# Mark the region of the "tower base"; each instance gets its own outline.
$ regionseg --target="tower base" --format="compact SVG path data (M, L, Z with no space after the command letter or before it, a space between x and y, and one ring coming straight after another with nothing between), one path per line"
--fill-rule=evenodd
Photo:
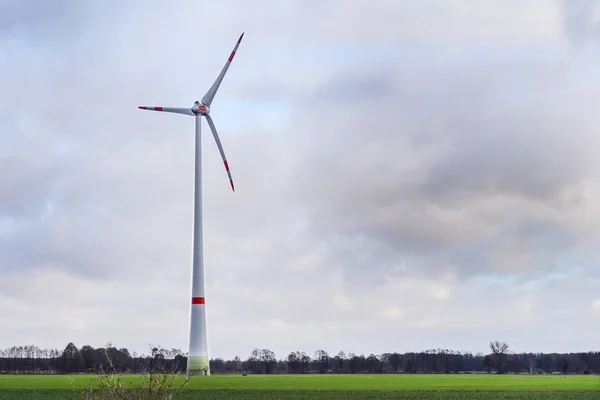
M194 356L188 357L187 368L187 377L196 376L210 376L209 358L206 356Z

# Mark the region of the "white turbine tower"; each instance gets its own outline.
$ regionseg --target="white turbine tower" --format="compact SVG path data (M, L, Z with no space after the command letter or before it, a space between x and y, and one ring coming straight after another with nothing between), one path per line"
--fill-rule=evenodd
M207 340L204 283L203 248L202 210L201 149L201 116L205 117L211 130L222 158L230 183L232 190L234 190L234 185L227 161L214 123L209 113L211 104L243 38L244 33L242 33L222 70L211 87L206 93L200 102L196 101L193 107L189 108L182 107L140 106L139 109L174 113L195 116L195 168L194 191L194 221L192 271L191 300L189 344L187 367L187 376L198 375L210 375L210 371Z

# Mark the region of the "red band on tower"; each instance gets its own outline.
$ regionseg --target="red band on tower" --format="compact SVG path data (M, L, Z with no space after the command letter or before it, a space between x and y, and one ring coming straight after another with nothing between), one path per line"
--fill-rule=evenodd
M203 297L192 297L192 304L205 304L205 298Z

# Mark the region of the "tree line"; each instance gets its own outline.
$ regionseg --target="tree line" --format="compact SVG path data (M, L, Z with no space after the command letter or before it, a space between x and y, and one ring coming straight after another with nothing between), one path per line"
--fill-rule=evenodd
M293 374L327 373L346 374L377 373L481 373L576 374L600 374L600 352L558 353L512 353L505 342L491 341L488 354L461 352L445 349L433 349L419 352L358 355L341 351L335 354L330 354L324 350L318 350L311 356L301 351L290 352L284 359L278 359L272 350L255 348L243 361L239 356L229 360L214 358L209 361L212 374L226 374L239 373L262 374L288 373ZM104 347L96 348L86 345L79 348L71 341L63 350L53 349L41 349L35 345L11 347L0 351L0 374L59 374L116 372L121 373L141 373L156 367L179 373L185 373L187 354L177 349L151 348L148 354L131 353L125 348L116 348L109 343Z

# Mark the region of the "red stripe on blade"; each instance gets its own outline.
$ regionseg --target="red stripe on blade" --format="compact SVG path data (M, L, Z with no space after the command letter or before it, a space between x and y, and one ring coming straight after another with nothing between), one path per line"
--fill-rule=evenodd
M154 110L157 111L163 111L163 107L154 107Z
M147 107L145 106L138 106L138 108L143 110L147 110Z
M234 184L232 180L230 180L230 184L232 188L233 191L235 191L234 186Z
M205 298L203 297L192 297L192 304L205 304Z
M224 160L224 164L227 172L228 170L229 172L229 168L227 160Z
M240 37L241 38L239 38L237 43L239 44L241 41L244 35L244 33L242 33Z
M230 63L233 59L235 54L235 50L234 52L233 50L228 60Z

